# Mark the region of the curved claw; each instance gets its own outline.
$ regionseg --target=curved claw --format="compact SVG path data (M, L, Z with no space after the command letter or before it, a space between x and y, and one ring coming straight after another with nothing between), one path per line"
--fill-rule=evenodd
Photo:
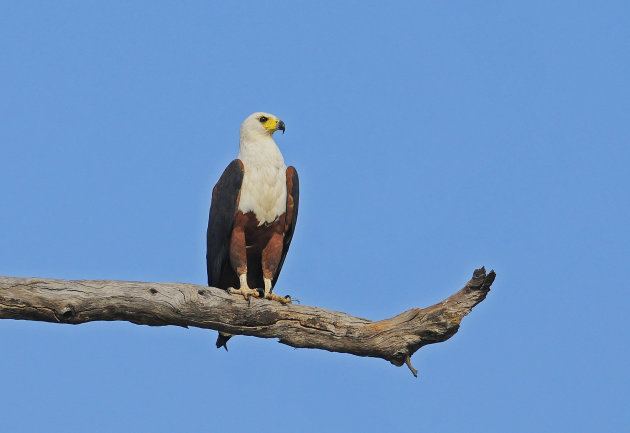
M299 304L300 303L299 299L295 298L293 298L289 295L287 295L284 297L287 301L287 303L291 303L295 302Z

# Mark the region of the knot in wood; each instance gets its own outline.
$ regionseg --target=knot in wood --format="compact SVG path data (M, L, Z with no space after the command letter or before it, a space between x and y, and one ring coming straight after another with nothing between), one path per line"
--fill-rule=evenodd
M71 306L65 306L61 312L61 316L64 320L68 320L72 318L74 316L74 312Z

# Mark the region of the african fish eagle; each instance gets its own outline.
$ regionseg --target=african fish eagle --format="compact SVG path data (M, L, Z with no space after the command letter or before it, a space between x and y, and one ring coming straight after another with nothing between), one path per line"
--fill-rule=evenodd
M240 128L239 156L229 164L213 189L207 233L207 263L208 285L226 290L233 294L240 294L249 300L251 296L262 297L286 303L291 301L290 297L283 298L274 294L273 289L280 273L294 232L298 211L299 188L297 171L291 166L287 168L282 155L273 138L274 132L280 130L284 133L286 124L275 116L264 112L258 112L247 117ZM217 348L223 346L227 349L228 334L218 333Z

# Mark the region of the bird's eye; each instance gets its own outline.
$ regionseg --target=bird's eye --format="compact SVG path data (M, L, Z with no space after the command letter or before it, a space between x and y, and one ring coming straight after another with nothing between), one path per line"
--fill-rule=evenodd
M261 123L265 123L268 119L267 117L263 116L262 115L259 119L259 120Z

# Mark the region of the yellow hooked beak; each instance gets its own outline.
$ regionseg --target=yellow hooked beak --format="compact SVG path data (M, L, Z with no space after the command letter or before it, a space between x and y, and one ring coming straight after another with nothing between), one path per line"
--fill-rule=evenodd
M285 131L285 125L283 121L278 119L273 118L269 118L263 125L267 130L275 132L275 131L280 130L284 133Z

